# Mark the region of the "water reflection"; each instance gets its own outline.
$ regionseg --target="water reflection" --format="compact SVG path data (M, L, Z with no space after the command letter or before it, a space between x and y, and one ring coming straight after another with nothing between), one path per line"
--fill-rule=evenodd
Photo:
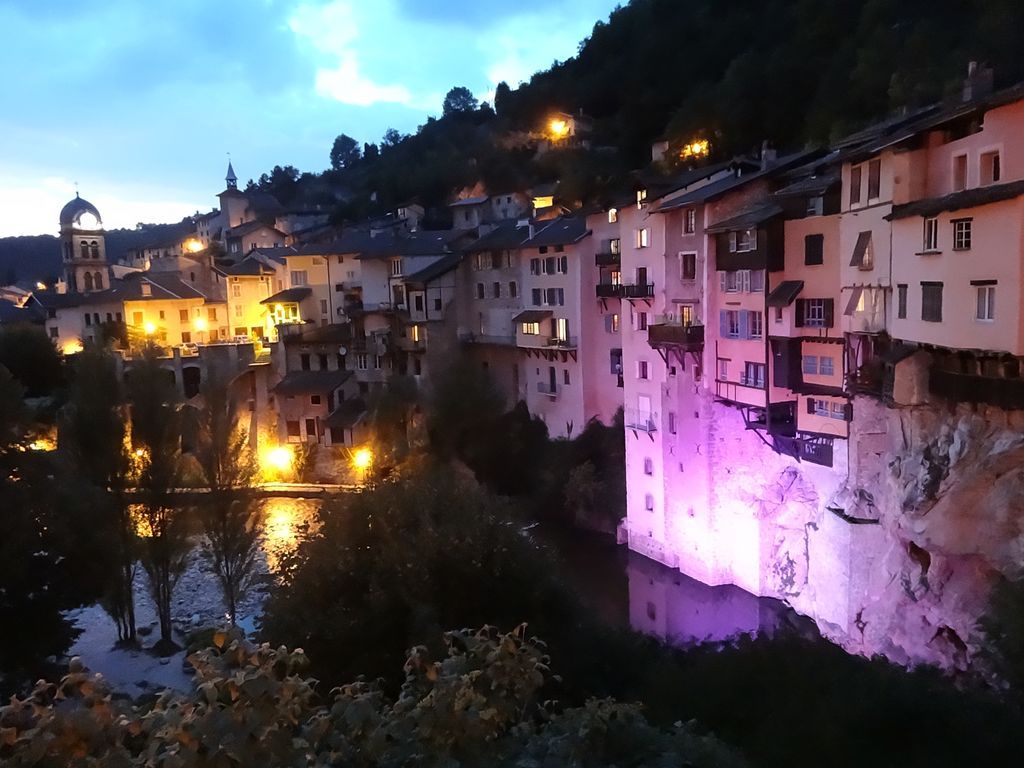
M269 571L274 574L279 570L283 558L292 553L304 537L315 531L320 502L310 499L282 498L276 497L262 500L261 517L263 530L262 547Z
M729 640L743 634L774 634L778 628L786 623L785 615L789 610L779 601L757 597L732 585L712 587L631 552L627 562L630 624L632 628L678 646L686 646L701 642Z

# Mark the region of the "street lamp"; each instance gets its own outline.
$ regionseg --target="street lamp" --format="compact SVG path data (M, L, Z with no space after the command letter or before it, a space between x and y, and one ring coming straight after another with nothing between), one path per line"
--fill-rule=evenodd
M366 480L366 475L373 461L373 453L369 448L366 447L356 450L352 457L352 463L354 468L360 471L360 484L365 486Z

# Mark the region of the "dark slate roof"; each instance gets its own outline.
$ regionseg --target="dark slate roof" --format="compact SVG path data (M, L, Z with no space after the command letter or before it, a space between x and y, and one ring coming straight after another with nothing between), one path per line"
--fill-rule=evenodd
M355 255L360 259L392 258L397 256L444 255L451 251L448 243L463 234L458 230L446 230L444 231L424 231L406 234L398 234L390 232L373 235L364 231L349 231L344 233L342 237L332 242L304 246L297 251L298 255Z
M316 371L295 371L287 373L284 378L275 385L272 390L276 395L287 396L318 394L327 394L334 391L343 385L354 374L350 371L342 370L327 371L320 370Z
M263 221L256 220L241 224L235 227L230 228L227 233L227 237L240 237L260 229L268 229L284 237L287 235L274 227L263 222Z
M229 276L259 276L267 274L272 274L273 270L258 260L250 258L246 258L241 261L233 264L218 267L218 270L222 273Z
M535 228L535 235L524 243L523 247L536 247L575 244L590 234L586 227L585 217L561 217L552 220L544 226Z
M893 220L916 216L933 216L942 212L955 211L1008 200L1024 195L1024 180L964 190L941 197L915 201L902 205L894 206L891 213L885 218Z
M796 180L776 192L776 196L785 197L794 197L810 195L821 195L833 186L840 183L840 174L836 172L828 172L820 175L814 174Z
M361 397L342 401L339 405L327 418L324 423L329 428L350 428L356 425L367 413L367 408L365 402Z
M789 306L796 298L803 288L805 282L798 280L792 280L790 281L784 281L771 291L767 298L767 306L781 308Z
M518 313L513 319L513 323L522 323L539 322L552 316L552 311L548 310L531 309Z
M266 247L253 249L252 253L258 253L279 263L284 264L287 257L291 255L295 255L299 252L292 246L282 246L278 247Z
M485 203L490 199L489 196L484 195L484 196L469 197L457 200L449 205L449 207L457 207L479 205Z
M61 210L59 219L61 227L62 226L75 224L80 216L85 213L90 213L95 216L99 222L101 219L98 209L92 204L84 199L80 198L76 192L76 197L67 203Z
M284 208L275 196L267 192L254 191L245 193L248 200L248 208L252 213L258 217L263 217L276 216L284 213Z
M510 250L522 247L523 243L529 238L529 226L519 226L517 220L509 220L497 224L494 229L464 247L467 252L479 252L493 250Z
M298 303L312 294L312 289L308 287L295 287L283 290L261 301L260 305L267 305L281 303Z
M330 324L323 326L315 326L304 328L299 332L289 332L282 337L286 345L297 344L347 344L351 342L352 336L351 325L347 324Z
M442 257L419 271L412 274L405 278L405 284L425 284L454 270L458 265L462 258L462 254L454 253Z
M753 208L707 227L705 231L710 234L721 233L758 227L773 218L782 214L783 210L779 205L772 203Z
M711 201L752 181L780 174L796 166L807 163L815 157L824 154L822 149L810 149L784 156L772 163L767 169L736 175L713 181L692 191L663 202L654 211L662 212Z

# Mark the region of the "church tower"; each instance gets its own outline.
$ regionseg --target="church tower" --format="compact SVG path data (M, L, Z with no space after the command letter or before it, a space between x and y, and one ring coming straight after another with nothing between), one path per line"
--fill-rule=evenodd
M60 214L60 240L64 270L64 280L70 293L89 293L110 288L110 275L105 246L105 237L100 215L95 206L80 197L76 192L76 197L64 206Z
M218 195L224 228L226 230L240 225L245 222L245 216L249 201L245 194L238 190L238 181L230 160L229 162L225 179L226 183L226 189Z

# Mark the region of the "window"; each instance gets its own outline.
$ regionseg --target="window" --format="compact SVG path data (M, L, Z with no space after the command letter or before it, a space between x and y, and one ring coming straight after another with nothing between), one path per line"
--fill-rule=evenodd
M533 288L531 292L532 304L535 306L542 306L542 293L541 289L537 288Z
M646 331L648 328L648 316L646 312L638 312L636 316L637 321L636 326L637 330L642 331Z
M992 184L1000 181L1001 175L1001 166L1000 155L998 151L984 152L980 157L980 176L982 184Z
M301 370L306 371L311 370L311 356L308 354L300 354L300 364Z
M481 282L476 284L476 289L477 299L484 299L485 295L485 291L484 284Z
M492 297L496 299L501 298L501 286L500 282L494 282L492 285Z
M677 430L676 423L676 413L673 411L669 411L667 414L668 432L671 434L676 434Z
M318 360L319 370L328 370L328 358L327 354L320 353L322 354L318 354ZM243 332L237 335L244 335L244 329Z
M287 436L290 438L300 438L300 422L297 420L291 420L286 422L286 426Z
M683 219L683 234L695 234L696 212L695 208L688 208L684 210Z
M718 358L718 376L719 380L724 381L728 381L728 359Z
M414 297L414 307L415 311L420 312L424 312L424 300L422 294L416 294Z
M555 337L559 340L565 342L569 341L568 324L567 318L556 318L554 322L554 326L553 328Z
M637 362L637 379L645 380L649 378L649 366L647 361L642 360Z
M321 395L310 395L310 405L321 405Z
M834 376L834 359L831 357L821 356L819 359L819 375L826 376Z
M725 336L728 338L740 338L740 313L736 310L725 310Z
M391 270L390 269L391 276L395 277L402 276L403 273L402 268L402 259L398 258L399 259L392 259L390 264Z
M984 284L982 285L976 285L976 314L975 319L979 321L989 322L994 320L995 300L996 285L992 284Z
M557 260L553 257L549 257L544 260L544 274L552 275L556 273L556 262Z
M644 470L644 474L649 476L653 474L653 460L649 457L645 457L643 464Z
M555 244L554 249L556 253L560 253L564 252L564 245L560 244Z
M568 368L563 370L563 384L567 386L570 385L570 372Z
M361 353L356 355L356 366L358 370L368 370L368 355L365 353Z
M179 312L179 323L183 324L187 324L189 321L189 313L187 309L180 309Z
M861 196L862 172L861 166L851 168L850 183L850 189L849 202L852 207L860 204Z
M616 208L610 208L608 211L608 223L616 223L618 220L618 212Z
M738 271L721 272L722 278L721 277L722 290L725 292L736 292L740 290L740 281Z
M804 355L802 358L802 372L806 375L818 375L818 357L814 355Z
M568 270L567 256L563 256L556 260L556 274L567 274Z
M85 312L84 317L84 321L86 326L88 327L92 325L92 319L90 314Z
M961 219L952 221L953 227L953 250L967 250L971 248L972 238L972 219Z
M774 323L781 323L783 319L783 314L782 307L774 307Z
M618 313L608 316L607 328L608 332L613 333L618 333L620 329L620 317Z
M644 208L646 206L647 198L647 189L639 189L636 193L637 208L640 209Z
M133 312L133 325L138 326L142 326L144 321L142 312Z
M327 315L329 311L328 306L328 301L325 299L320 299L320 311L322 315ZM238 305L238 309L241 309L241 305ZM241 311L237 314L241 315Z
M756 250L757 246L757 232L755 228L748 229L731 232L729 236L730 252L746 252Z
M58 329L56 326L52 326L48 329L50 338L54 339L58 339Z
M696 279L696 253L680 253L680 276L683 281L691 281Z
M232 298L241 298L241 285L235 282L232 286Z
M242 317L244 313L244 306L241 304L235 304L234 307L234 313L235 317Z
M805 265L822 265L824 260L823 248L824 238L823 234L812 234L805 236L805 255L804 259Z
M207 317L208 321L215 322L217 321L217 309L214 307L209 307L207 310Z
M746 386L764 388L765 384L765 379L766 365L762 363L749 362L745 362L744 367L744 372L740 383Z
M302 287L308 285L308 276L306 270L297 270L291 272L290 276L291 286L294 287Z
M541 260L538 258L530 258L530 274L535 275L541 274Z
M181 333L182 344L186 344L191 343L191 333L186 331Z
M509 297L514 299L518 297L518 284L514 281L510 281L508 284L508 289Z
M441 311L442 307L442 299L439 297L434 299L434 311Z
M954 192L966 190L967 186L967 154L959 155L953 158L952 180Z
M826 302L829 300L823 299L806 299L804 305L803 325L810 327L826 327Z
M649 246L649 230L646 228L641 228L636 231L636 248L644 248Z
M748 313L749 317L749 334L751 339L763 339L763 316L761 312L757 311L752 311Z
M649 493L645 495L645 509L648 511L653 511L655 502L654 501L654 496Z
M906 319L907 315L907 308L908 284L897 284L897 319Z
M923 237L922 250L926 252L938 251L938 217L930 217L924 219L923 226Z
M523 322L521 326L522 333L526 335L539 335L540 331L540 326L538 322Z
M942 294L943 284L938 282L922 282L922 311L921 320L931 322L941 322L942 318Z
M243 327L234 327L234 335L237 337L247 336L247 330Z
M880 198L880 183L881 159L873 159L868 164L868 198L869 202Z
M764 270L753 270L748 272L748 277L746 278L747 290L754 293L763 293L764 289Z
M161 321L163 321L166 319L164 310L159 310L158 312L158 316Z

